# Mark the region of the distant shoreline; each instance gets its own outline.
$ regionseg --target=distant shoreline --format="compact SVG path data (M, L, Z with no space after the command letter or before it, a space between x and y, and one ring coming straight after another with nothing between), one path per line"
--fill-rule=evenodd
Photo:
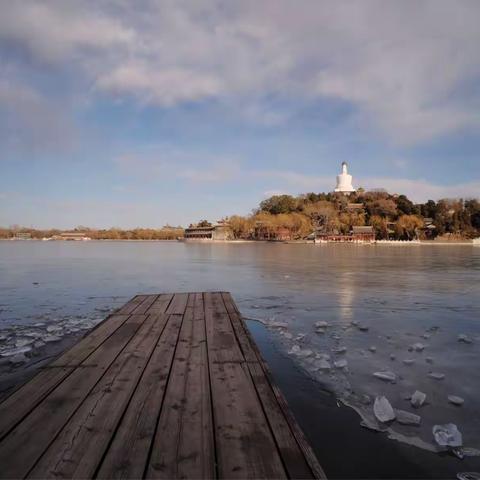
M278 244L316 244L310 240L289 240L285 241L275 240L248 240L244 239L230 240L198 240L168 239L101 239L79 240L59 240L25 239L0 238L1 242L40 242L69 243L113 242L136 242L165 243L207 244L255 244L259 243ZM389 241L361 242L325 242L317 245L350 245L405 246L423 246L427 245L444 246L475 246L476 244L471 240L440 241L428 240L420 240L418 241Z

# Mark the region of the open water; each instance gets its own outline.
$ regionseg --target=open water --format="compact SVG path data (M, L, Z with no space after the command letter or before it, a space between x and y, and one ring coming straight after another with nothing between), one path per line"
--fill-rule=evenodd
M75 339L137 293L216 290L230 290L288 398L329 476L338 478L358 477L451 477L452 473L480 468L480 322L480 248L473 246L397 245L214 244L190 244L171 242L65 242L1 241L0 246L0 377L12 376L50 354L55 345ZM376 419L372 408L376 396L385 396L394 408L421 416L420 425L384 424ZM463 448L456 451L464 460L457 459L452 452L438 446L432 433L433 426L454 423L462 434ZM427 395L424 405L414 409L409 398L417 389ZM382 460L364 450L369 446L383 452ZM448 401L449 394L463 398L461 407ZM382 380L373 375L385 371L392 380ZM329 451L333 448L342 454L337 460Z

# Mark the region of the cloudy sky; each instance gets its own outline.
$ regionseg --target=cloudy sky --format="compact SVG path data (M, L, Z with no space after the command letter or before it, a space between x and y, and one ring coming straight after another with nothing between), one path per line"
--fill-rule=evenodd
M231 213L245 214L270 194L331 191L341 162L348 161L355 185L405 193L420 202L429 198L480 196L480 1L402 0L269 1L95 0L0 1L0 225L53 226L68 228L81 224L96 227L125 227L185 224L205 217L212 220Z

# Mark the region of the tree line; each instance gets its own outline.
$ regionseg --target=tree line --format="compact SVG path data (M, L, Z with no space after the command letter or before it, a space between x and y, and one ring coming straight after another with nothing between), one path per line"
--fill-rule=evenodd
M80 226L72 230L46 229L48 230L19 227L21 226L14 226L7 228L0 228L0 238L6 239L13 238L26 234L34 239L51 238L67 232L84 233L86 237L96 240L174 240L179 237L183 237L184 228L167 226L159 229L146 228L124 229L117 228L103 229L93 229L86 227Z

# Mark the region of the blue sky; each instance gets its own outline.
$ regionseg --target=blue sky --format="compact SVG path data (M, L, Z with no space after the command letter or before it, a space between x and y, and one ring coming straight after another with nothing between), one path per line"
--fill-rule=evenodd
M0 226L16 224L40 227L125 227L185 224L204 218L215 220L232 213L247 214L269 194L332 191L341 161L348 161L356 187L383 188L420 200L480 196L480 28L480 5L479 1L356 1L187 1L63 0L37 1L3 2L0 20Z

